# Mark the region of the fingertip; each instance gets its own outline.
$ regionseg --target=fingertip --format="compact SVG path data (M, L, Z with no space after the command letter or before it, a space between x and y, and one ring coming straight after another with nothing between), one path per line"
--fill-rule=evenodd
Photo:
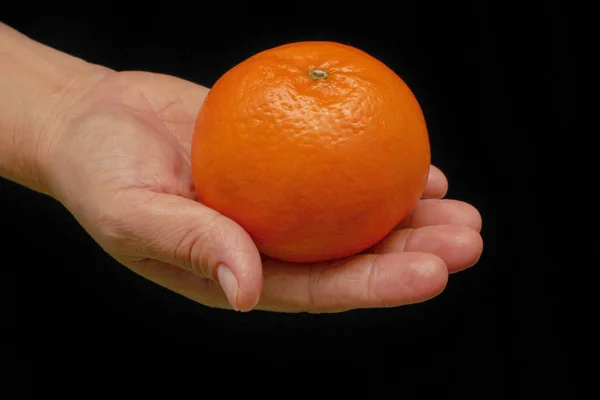
M428 226L412 230L399 231L389 238L379 250L389 252L398 251L427 253L441 258L450 273L461 271L474 265L478 260L481 255L483 248L483 241L479 232L475 229L471 227L459 225L437 225L435 226Z
M200 273L218 282L232 308L237 311L250 311L257 305L262 290L263 280L262 264L260 254L250 235L237 223L224 215L218 214L211 219L210 226L207 231L205 244L201 251L211 267L207 273L202 272L204 263L199 263Z
M239 288L239 283L235 275L231 270L226 264L221 263L216 269L217 279L230 304L235 311L239 310L238 300Z
M461 202L461 206L463 207L463 217L465 222L463 224L467 226L472 228L479 233L482 228L482 218L481 214L478 209L474 206L470 204L465 202Z
M441 293L446 287L448 280L448 270L445 263L440 257L427 253L407 252L409 253L392 253L377 255L377 262L380 267L377 274L377 280L373 282L375 288L373 292L378 293L378 301L385 305L400 305L418 303L431 299Z
M454 273L462 271L475 265L481 256L483 249L483 241L481 236L478 231L470 227L464 226L441 226L437 228L439 242L434 249L435 243L433 243L432 250L445 260L449 272Z
M262 265L260 265L260 257L258 260L258 266L254 260L253 265L240 269L239 287L237 294L236 303L238 311L247 312L253 310L259 302L263 284L262 271Z
M452 264L453 264L453 268L450 269L451 273L459 272L474 266L479 260L482 254L484 245L482 237L478 231L472 228L465 227L460 237L460 248L465 250L457 252L457 257Z
M234 304L231 305L239 311L245 312L253 310L259 302L263 284L262 260L258 250L251 238L241 227L237 227L238 231L237 235L231 235L231 241L227 247L224 259L230 260L232 271L238 283L237 293Z
M433 254L427 253L419 253L419 258L412 263L411 266L415 274L419 274L419 281L422 285L420 292L423 296L421 300L427 300L438 295L446 288L449 278L447 266L443 259Z
M232 308L236 311L247 312L253 310L259 302L262 289L262 277L250 277L245 274L236 273L239 277L229 267L224 264L220 264L217 268L217 280L227 299Z
M443 198L447 194L449 185L448 180L444 173L438 168L431 164L430 168L427 181L426 186L422 195L423 198Z

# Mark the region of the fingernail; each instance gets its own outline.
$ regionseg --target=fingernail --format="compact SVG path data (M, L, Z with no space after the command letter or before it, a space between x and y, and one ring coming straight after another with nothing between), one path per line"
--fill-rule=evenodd
M222 264L217 267L217 276L220 284L234 310L239 311L237 304L237 295L239 286L237 280L234 275L226 265Z

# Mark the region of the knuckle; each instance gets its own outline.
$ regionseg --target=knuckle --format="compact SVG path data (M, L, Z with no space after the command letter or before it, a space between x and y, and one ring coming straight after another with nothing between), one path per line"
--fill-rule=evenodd
M306 310L316 314L320 309L320 305L318 293L320 292L319 288L320 288L322 280L322 273L313 267L310 271L308 275Z
M380 270L379 257L375 257L371 263L369 263L367 270L367 279L365 285L365 291L364 298L367 303L374 303L378 300L378 296L376 288L378 271Z
M223 239L223 232L219 228L217 222L221 215L217 215L205 223L189 228L183 233L174 249L173 257L178 261L178 263L197 275L212 279L216 279L216 266L218 259L214 255L219 245Z
M376 284L379 267L380 267L375 258L372 263L368 265L366 269L362 269L358 270L354 273L338 274L327 268L321 268L313 267L308 274L307 287L304 303L303 312L314 314L337 312L341 312L350 309L376 303L379 301Z

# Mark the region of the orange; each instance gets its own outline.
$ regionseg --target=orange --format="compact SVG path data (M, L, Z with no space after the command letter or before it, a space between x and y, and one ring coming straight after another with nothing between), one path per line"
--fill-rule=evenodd
M419 103L404 81L385 64L357 48L333 42L301 42L287 44L258 53L235 66L219 78L210 91L197 116L192 145L192 166L194 182L200 202L234 220L246 230L264 255L289 262L316 262L336 259L360 253L384 238L411 210L422 194L430 166L430 148L427 128Z

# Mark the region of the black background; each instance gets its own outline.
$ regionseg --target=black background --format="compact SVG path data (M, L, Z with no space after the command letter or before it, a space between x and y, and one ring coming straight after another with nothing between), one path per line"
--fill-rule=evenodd
M137 69L171 74L209 86L227 69L260 50L297 40L333 40L357 46L388 64L408 83L423 107L431 137L433 163L443 169L450 181L449 197L473 203L483 215L484 255L474 268L452 276L444 293L427 303L389 310L360 310L334 315L282 315L259 312L243 314L204 308L138 277L106 256L58 203L6 181L0 181L1 228L9 237L2 242L2 328L4 332L2 360L7 370L3 378L7 399L50 393L82 399L95 393L144 395L166 393L168 398L234 395L275 395L279 397L359 394L360 389L370 390L369 399L387 395L420 400L435 392L449 398L520 398L526 391L532 394L550 393L566 399L568 366L562 362L565 351L558 332L556 312L559 303L546 272L551 261L542 239L538 204L541 138L568 127L569 88L567 14L557 2L529 8L479 2L398 2L380 6L375 3L296 3L285 12L282 4L225 4L209 11L173 2L123 12L121 3L96 5L71 17L54 4L52 10L0 11L1 20L36 40L82 58L120 70Z

